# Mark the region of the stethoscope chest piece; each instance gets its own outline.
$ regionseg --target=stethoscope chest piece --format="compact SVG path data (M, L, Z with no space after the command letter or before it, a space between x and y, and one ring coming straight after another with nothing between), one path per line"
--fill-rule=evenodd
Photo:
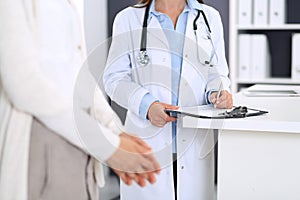
M140 66L145 66L149 64L150 60L150 59L149 55L148 55L146 50L142 51L139 51L139 53L137 57L137 61Z

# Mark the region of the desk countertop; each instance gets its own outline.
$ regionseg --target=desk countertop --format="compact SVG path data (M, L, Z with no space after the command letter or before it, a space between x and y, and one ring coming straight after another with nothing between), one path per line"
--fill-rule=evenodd
M233 96L233 101L235 106L248 106L246 107L269 111L269 113L265 115L260 116L250 117L239 119L200 119L187 116L183 117L183 126L189 128L221 129L226 130L239 130L256 131L279 132L296 133L300 133L300 97L246 97L242 92ZM291 89L291 86L286 86L287 89Z

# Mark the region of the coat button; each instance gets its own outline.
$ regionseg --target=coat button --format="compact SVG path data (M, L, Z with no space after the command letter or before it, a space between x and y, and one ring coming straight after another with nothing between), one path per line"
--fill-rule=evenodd
M82 49L81 45L79 45L77 46L78 50L81 50Z
M184 168L184 166L181 166L182 171Z
M188 54L185 54L185 57L188 58Z

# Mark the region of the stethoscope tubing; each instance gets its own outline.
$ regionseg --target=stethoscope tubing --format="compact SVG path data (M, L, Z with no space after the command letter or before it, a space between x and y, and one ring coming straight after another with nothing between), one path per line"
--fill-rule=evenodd
M140 51L137 59L140 65L147 65L150 59L147 53L147 37L148 19L149 15L150 5L148 5L145 10L145 12L143 22L143 26L141 38L140 47ZM211 32L212 32L207 18L203 10L196 10L198 11L196 16L193 22L193 29L196 34L197 28L197 21L199 18L201 14L202 14L205 23L209 32L209 36L214 50L215 52L215 48L212 42L211 36ZM196 39L197 41L197 37L196 35Z
M146 51L147 41L147 30L148 22L147 22L149 15L150 5L148 5L145 10L145 12L143 22L143 27L142 34L141 38L140 51Z

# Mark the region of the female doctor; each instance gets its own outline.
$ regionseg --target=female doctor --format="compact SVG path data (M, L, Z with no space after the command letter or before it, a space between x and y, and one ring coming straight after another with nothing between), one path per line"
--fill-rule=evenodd
M183 128L180 117L169 116L164 110L169 109L177 109L181 107L215 104L216 108L232 108L232 98L229 92L230 81L228 77L228 69L224 49L223 28L219 13L213 8L206 5L200 0L141 0L136 6L127 8L120 12L115 19L113 29L113 36L106 67L103 78L106 91L113 101L128 109L125 125L128 131L136 133L151 145L163 169L155 184L141 189L136 185L129 187L123 184L121 186L121 198L125 200L139 199L148 200L191 200L197 199L208 200L213 198L214 180L213 148L214 144L213 135L209 130Z

